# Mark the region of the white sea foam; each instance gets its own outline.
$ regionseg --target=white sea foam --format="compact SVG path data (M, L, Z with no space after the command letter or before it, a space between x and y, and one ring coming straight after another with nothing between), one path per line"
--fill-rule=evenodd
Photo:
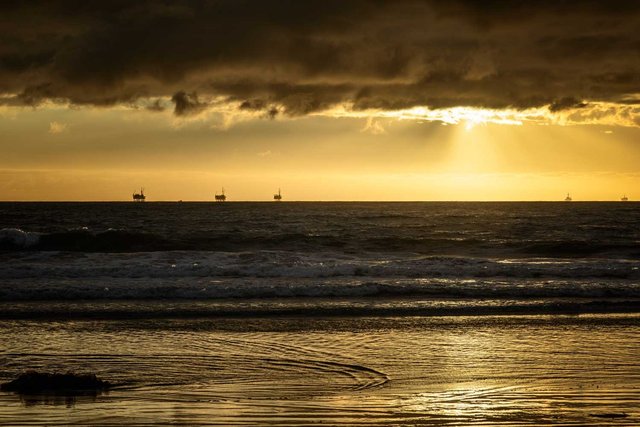
M56 252L28 252L10 255L12 262L6 262L0 269L0 279L79 278L89 279L103 277L124 278L204 278L227 277L266 278L321 278L344 277L412 278L504 278L565 279L613 279L640 280L640 260L586 258L578 259L535 258L521 259L499 259L468 257L422 256L405 256L391 255L358 257L337 252L311 254L283 251L220 252L169 251L164 252L130 253L92 253L76 254Z

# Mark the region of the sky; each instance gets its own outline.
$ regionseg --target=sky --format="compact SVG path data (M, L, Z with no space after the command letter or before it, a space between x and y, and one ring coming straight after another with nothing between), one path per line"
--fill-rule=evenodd
M640 200L640 21L640 1L517 1L428 0L216 1L5 1L0 6L0 200L130 200L133 192L144 186L148 200L209 200L224 187L229 200L270 200L280 187L285 200L562 200L569 192L575 200L618 200L624 194Z

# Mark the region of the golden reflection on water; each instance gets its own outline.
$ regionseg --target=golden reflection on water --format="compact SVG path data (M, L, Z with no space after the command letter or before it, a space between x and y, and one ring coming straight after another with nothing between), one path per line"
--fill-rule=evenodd
M546 316L423 318L258 319L113 322L5 322L0 328L0 361L5 368L0 374L2 382L24 369L94 371L102 378L121 384L109 393L92 399L79 398L74 404L55 405L56 399L29 400L7 393L0 394L0 423L13 424L27 420L64 424L105 423L252 424L364 424L483 425L610 424L612 419L597 416L623 415L614 421L623 426L640 424L640 369L638 365L640 320L637 315L607 316Z

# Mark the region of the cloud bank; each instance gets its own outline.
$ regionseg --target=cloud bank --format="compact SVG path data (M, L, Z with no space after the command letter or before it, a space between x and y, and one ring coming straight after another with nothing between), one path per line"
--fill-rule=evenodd
M254 1L232 0L156 1L7 1L0 8L0 103L9 106L37 106L46 101L93 106L136 105L142 101L151 112L166 109L157 99L171 100L175 116L195 116L210 106L208 100L224 98L240 111L260 112L263 117L302 116L348 105L351 111L404 111L419 107L434 110L466 107L520 111L543 108L553 114L589 123L621 117L625 125L640 126L640 31L640 1L528 1L420 0L368 1L362 0Z

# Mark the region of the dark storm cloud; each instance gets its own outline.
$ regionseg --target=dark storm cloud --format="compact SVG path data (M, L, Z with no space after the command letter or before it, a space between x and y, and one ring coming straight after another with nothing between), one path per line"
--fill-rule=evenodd
M269 108L266 113L267 117L271 119L275 119L275 118L279 113L279 111L277 107L273 106Z
M0 7L0 91L3 104L36 106L46 99L82 105L130 104L142 98L172 97L175 115L190 115L206 109L208 97L226 96L245 110L262 111L268 116L309 114L345 101L357 108L401 109L419 105L434 108L468 106L521 109L547 105L554 111L584 107L584 102L629 102L629 95L640 91L640 1L488 1L462 0L444 1L412 0L380 1L351 0L209 1L22 1L4 1ZM162 110L158 102L146 108Z
M171 99L175 106L174 110L174 114L178 116L184 116L196 114L200 112L206 108L207 104L199 101L196 93L194 92L189 94L183 91L181 91L174 94Z
M553 112L565 110L570 109L583 108L587 106L588 104L584 102L578 100L572 97L566 97L555 101L550 104L549 110Z

